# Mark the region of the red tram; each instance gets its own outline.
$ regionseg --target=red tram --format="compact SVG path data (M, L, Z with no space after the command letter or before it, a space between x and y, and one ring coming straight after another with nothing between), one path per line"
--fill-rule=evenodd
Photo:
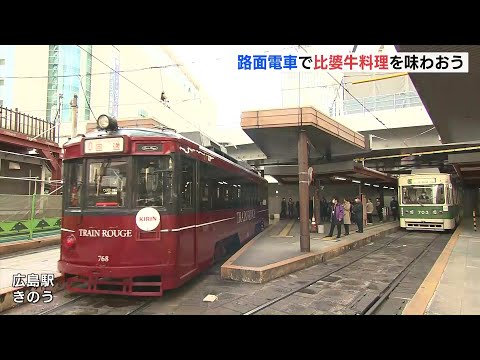
M229 246L240 246L262 231L268 222L267 181L255 172L240 165L234 159L201 146L173 131L156 129L119 129L115 119L102 115L97 122L99 130L72 139L64 145L64 196L62 214L61 256L57 267L65 277L66 291L77 292L119 294L137 296L162 296L163 291L178 287L212 265L216 258L223 255Z

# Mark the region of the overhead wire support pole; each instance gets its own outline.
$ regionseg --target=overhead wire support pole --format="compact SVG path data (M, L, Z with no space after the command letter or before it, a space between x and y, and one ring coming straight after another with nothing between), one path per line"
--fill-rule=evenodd
M299 134L298 141L298 166L299 188L300 216L300 248L301 252L310 252L310 241L309 218L309 190L308 167L308 137L306 131L303 127L303 116L300 98L301 94L301 72L299 72L298 115Z

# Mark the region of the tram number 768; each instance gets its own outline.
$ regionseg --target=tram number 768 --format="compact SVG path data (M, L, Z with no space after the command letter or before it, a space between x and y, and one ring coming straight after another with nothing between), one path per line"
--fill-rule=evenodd
M98 261L101 262L108 262L109 260L109 256L106 256L98 255Z

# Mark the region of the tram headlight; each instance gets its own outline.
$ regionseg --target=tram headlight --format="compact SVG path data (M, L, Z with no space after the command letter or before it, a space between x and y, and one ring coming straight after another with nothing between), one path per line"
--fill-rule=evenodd
M433 214L436 215L437 213L437 211L435 210L433 210Z
M100 129L105 130L109 130L114 131L112 130L117 130L118 128L117 120L114 118L104 114L97 119L97 124Z

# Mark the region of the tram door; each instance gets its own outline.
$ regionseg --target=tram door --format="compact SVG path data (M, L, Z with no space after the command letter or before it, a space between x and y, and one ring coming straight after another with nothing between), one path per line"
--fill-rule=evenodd
M178 192L179 196L179 215L177 224L178 232L177 258L178 269L184 276L196 268L196 191L197 177L196 160L181 155L180 165L179 184Z

